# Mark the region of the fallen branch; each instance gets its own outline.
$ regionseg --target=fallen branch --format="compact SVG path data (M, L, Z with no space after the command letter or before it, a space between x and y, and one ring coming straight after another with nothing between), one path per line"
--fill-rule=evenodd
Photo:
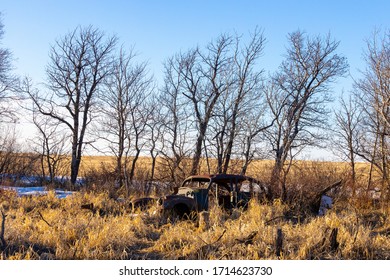
M226 232L226 229L224 229L224 230L220 236L214 241L212 243L208 243L204 241L204 240L199 237L198 237L201 241L205 243L206 245L201 246L197 251L197 254L202 260L204 257L210 249L218 248L219 247L215 247L214 243L215 244L219 241L220 241L222 237L223 237Z
M226 232L226 229L224 229L224 230L220 236L213 242L212 243L208 243L202 239L198 236L199 239L206 244L206 246L212 245L218 242L223 237Z
M213 241L215 242L211 244L213 244L221 240L221 239L224 235L226 233L226 229L225 228L223 232L216 241Z
M320 197L325 194L329 191L341 185L342 184L342 180L340 180L336 182L329 186L325 188L321 191L319 192L318 196Z
M342 180L340 180L326 187L320 191L315 195L313 200L310 201L312 201L311 206L313 213L318 214L318 212L320 208L321 201L321 197L327 193L329 191L335 188L340 186L342 184Z
M259 231L254 231L247 236L247 237L240 239L235 239L236 241L240 243L244 243L245 245L252 244L253 240L257 234L258 232Z
M285 215L280 215L282 216L277 216L269 220L265 221L264 225L265 223L265 225L269 225L272 221L283 218L285 218Z
M52 226L43 216L39 210L38 213L41 218L48 226L52 227Z

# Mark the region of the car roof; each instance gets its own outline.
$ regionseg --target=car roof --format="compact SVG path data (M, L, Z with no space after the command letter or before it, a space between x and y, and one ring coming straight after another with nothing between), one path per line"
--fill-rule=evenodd
M223 182L228 182L235 181L240 182L248 180L249 181L257 182L258 181L253 178L248 176L235 174L207 174L203 175L195 175L188 177L185 181L195 180L195 181L199 180L200 181L204 181Z

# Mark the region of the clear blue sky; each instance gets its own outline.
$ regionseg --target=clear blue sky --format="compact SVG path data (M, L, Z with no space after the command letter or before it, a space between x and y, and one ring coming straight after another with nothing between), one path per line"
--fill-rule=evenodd
M202 46L223 32L247 34L256 27L263 29L267 42L263 57L260 61L262 67L267 71L274 71L282 60L286 44L286 35L298 29L313 35L330 33L337 40L341 41L339 49L349 60L352 75L357 75L356 69L364 67L361 57L364 46L364 39L368 37L375 27L390 28L390 1L383 0L355 1L305 1L283 1L279 0L267 1L244 0L234 1L229 0L221 1L150 0L128 1L69 0L65 1L41 0L1 0L0 7L5 33L2 44L11 50L16 59L15 66L18 74L31 76L36 83L44 80L44 68L47 63L50 44L79 25L84 26L91 24L110 34L116 34L125 46L134 46L139 55L139 59L149 61L150 69L157 77L161 77L162 62L170 56L182 50L186 50L198 44ZM349 80L339 81L348 89Z

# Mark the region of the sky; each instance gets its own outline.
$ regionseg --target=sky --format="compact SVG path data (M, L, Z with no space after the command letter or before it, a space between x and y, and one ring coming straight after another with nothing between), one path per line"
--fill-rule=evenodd
M351 68L351 75L357 75L357 69L365 68L361 57L365 46L364 40L369 37L374 28L390 28L390 1L381 0L357 1L286 1L279 0L267 1L256 0L222 1L203 0L193 1L184 0L164 1L150 0L128 1L112 0L108 1L90 0L71 0L63 1L41 0L1 0L0 8L5 34L1 44L12 51L15 59L16 72L22 75L28 75L37 83L44 80L50 47L55 41L79 26L93 25L109 35L117 35L121 44L129 48L133 46L140 60L148 61L150 70L158 78L162 76L162 62L179 51L185 51L197 45L203 46L222 33L248 34L257 27L263 30L267 41L263 56L259 62L266 71L274 71L282 61L287 42L286 38L288 34L299 29L310 35L324 35L328 33L340 42L339 51L347 57ZM345 87L349 85L344 81Z
M161 1L153 0L112 0L108 1L90 0L69 0L65 1L41 0L0 0L0 10L5 33L0 46L10 49L13 54L16 74L29 77L37 84L45 81L45 68L47 64L50 47L59 39L79 26L93 25L109 35L116 35L119 39L120 44L127 48L133 47L138 54L138 60L148 62L150 71L158 81L162 81L163 62L171 56L181 51L185 51L198 45L202 47L222 33L249 35L256 27L263 30L266 42L263 56L259 59L259 67L270 73L276 70L282 61L287 44L287 34L299 30L304 31L311 36L331 34L334 39L340 42L338 52L347 57L350 67L350 76L339 80L335 88L337 92L350 90L354 79L359 77L359 70L363 70L365 66L362 56L365 46L365 40L369 38L375 28L390 29L390 0L351 1L333 0L322 1L244 0L235 1L229 0L192 0L165 0Z

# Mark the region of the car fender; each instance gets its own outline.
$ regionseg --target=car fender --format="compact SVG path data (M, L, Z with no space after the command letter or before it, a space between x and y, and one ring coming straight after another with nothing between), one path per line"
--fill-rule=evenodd
M168 195L170 196L166 196L162 204L163 209L166 210L174 209L175 206L181 204L186 205L190 211L195 211L196 209L196 202L193 198L179 195Z

